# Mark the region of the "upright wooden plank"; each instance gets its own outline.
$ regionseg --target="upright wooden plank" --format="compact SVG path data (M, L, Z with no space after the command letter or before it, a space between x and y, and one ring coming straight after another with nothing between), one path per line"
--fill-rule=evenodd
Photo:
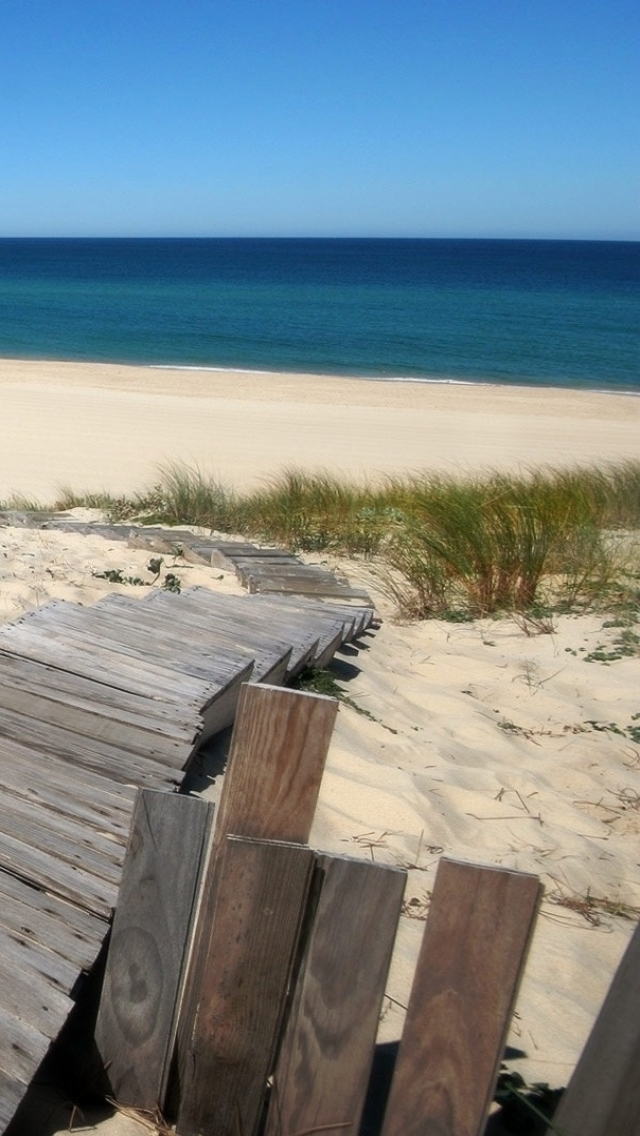
M241 691L228 764L215 826L215 841L228 833L252 837L305 843L308 839L337 710L336 699L282 689L265 685L245 685Z
M540 880L532 875L445 860L439 866L383 1127L383 1136L407 1136L411 1133L436 1133L440 1136L476 1136L483 1132L519 980L531 935L541 892Z
M228 837L220 853L215 913L206 941L206 965L202 970L197 1012L187 1053L177 1128L181 1136L238 1136L254 1136L260 1121L268 1077L279 1030L313 864L313 852L300 845Z
M344 857L321 856L318 860L319 894L273 1083L265 1136L294 1136L301 1132L338 1130L346 1136L358 1136L372 1062L379 1017L406 880L406 871Z
M137 798L108 955L105 978L95 1036L116 1100L143 1109L154 1109L164 1097L167 1057L172 1049L177 996L203 854L212 819L213 807L199 799L143 789Z
M337 709L336 700L262 685L245 685L241 692L228 763L214 829L214 849L206 870L192 953L186 978L178 1028L178 1080L181 1087L187 1076L185 1065L208 965L209 952L207 935L215 910L218 865L216 851L228 833L254 838L306 843L310 831Z
M637 1136L640 1132L640 925L634 933L616 973L581 1057L553 1120L554 1131L560 1131L565 1136Z

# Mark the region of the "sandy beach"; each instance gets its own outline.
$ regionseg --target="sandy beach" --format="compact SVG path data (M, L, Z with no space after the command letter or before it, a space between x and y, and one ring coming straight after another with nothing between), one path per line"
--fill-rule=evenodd
M311 842L323 850L358 855L408 867L407 912L402 921L380 1027L380 1041L398 1038L435 872L441 854L540 874L546 893L508 1043L526 1055L511 1064L528 1080L565 1086L637 919L640 902L640 746L629 731L637 714L637 657L601 662L589 657L611 646L617 632L598 614L556 616L546 631L505 618L458 625L437 621L402 625L382 590L373 564L326 560L369 589L383 618L381 629L367 636L356 653L339 656L335 674L356 706L341 705ZM640 457L640 400L631 396L540 389L404 384L297 376L199 372L95 365L2 361L0 370L3 407L0 455L0 497L15 492L51 500L60 485L122 492L152 483L158 462L191 461L240 489L257 483L289 465L366 477L427 467L454 470L595 462ZM96 578L95 570L141 571L149 554L107 539L0 527L0 618L8 620L56 595L89 604L107 591L126 590ZM49 1086L34 1095L40 1133L67 1132L71 1106ZM231 573L187 565L185 583L240 591ZM96 1120L87 1113L85 1130L123 1136L147 1130L125 1116ZM36 1131L28 1117L20 1133Z
M369 481L391 474L428 469L456 472L471 469L521 469L548 463L567 465L640 456L640 398L630 395L541 388L378 381L319 376L138 367L107 364L0 360L0 500L15 493L49 502L61 488L128 493L155 484L159 466L177 461L195 466L237 489L251 488L276 476L285 466L321 470Z

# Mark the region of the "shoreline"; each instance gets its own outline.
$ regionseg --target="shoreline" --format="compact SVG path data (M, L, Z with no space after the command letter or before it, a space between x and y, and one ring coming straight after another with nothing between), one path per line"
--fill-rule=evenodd
M635 393L450 381L410 382L299 373L217 370L96 363L0 359L3 414L0 426L0 499L17 493L50 502L64 485L79 491L131 493L157 482L157 467L177 462L193 466L238 490L255 488L291 467L310 472L329 471L346 480L372 481L426 470L452 474L495 469L511 473L545 465L594 464L640 458L640 404Z
M478 375L469 377L450 374L426 374L422 375L394 374L375 374L367 372L294 370L279 368L225 365L213 363L182 363L129 360L74 359L0 356L0 369L5 365L60 365L64 367L110 367L152 371L191 372L195 374L212 374L272 377L284 375L298 378L375 383L484 387L536 391L548 391L552 390L582 392L589 394L613 394L640 398L640 375L636 386L601 386L580 384L577 380L568 378L563 382L545 381L537 376L507 378Z

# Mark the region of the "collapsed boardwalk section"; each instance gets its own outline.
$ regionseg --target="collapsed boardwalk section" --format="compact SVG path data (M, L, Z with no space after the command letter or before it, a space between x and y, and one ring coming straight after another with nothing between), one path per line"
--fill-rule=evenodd
M200 588L177 596L155 594L149 601L133 602L115 595L90 608L56 601L0 629L0 1131L6 1128L51 1042L57 1036L104 941L117 896L136 793L140 787L175 793L194 754L203 741L231 723L243 682L285 683L307 664L325 662L343 641L357 635L373 616L369 608L349 610L274 596L221 597Z

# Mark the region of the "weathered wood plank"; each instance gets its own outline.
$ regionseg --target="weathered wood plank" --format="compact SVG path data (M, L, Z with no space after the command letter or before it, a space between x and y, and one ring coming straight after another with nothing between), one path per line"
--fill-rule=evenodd
M41 803L26 802L15 795L0 812L0 832L35 844L43 850L61 859L75 867L80 866L95 875L117 884L125 849L125 841L121 838L117 840L86 823L79 822L48 808ZM68 792L73 793L72 782Z
M195 716L192 708L188 706L183 710L173 702L169 707L156 699L139 696L85 676L76 674L19 656L0 651L0 681L4 685L47 696L57 701L70 703L87 709L98 707L101 714L115 709L123 720L134 723L149 722L149 728L160 730L179 740L188 741L193 737Z
M57 1035L73 1006L71 998L59 988L49 975L44 975L33 965L27 949L10 951L6 949L8 937L6 932L0 932L0 1003L3 1011L26 1022L44 1036L52 1040ZM77 969L73 967L73 975L77 978Z
M374 1050L379 1017L406 880L404 871L363 861L326 855L318 857L319 894L281 1050L276 1065L265 1136L292 1136L305 1131L323 1132L339 1128L347 1136L358 1136Z
M553 1120L553 1131L561 1132L565 1136L637 1136L640 1132L640 925L635 931L619 966L579 1061Z
M143 624L120 612L81 607L61 601L54 601L39 610L38 626L53 626L57 631L92 639L100 649L113 649L130 658L147 661L179 675L186 675L214 685L225 683L247 663L237 655L220 649L197 649L181 641L167 629L165 634L145 629Z
M107 931L106 921L4 872L0 870L0 926L19 938L36 943L46 944L47 948L75 965L79 970L88 969L93 965Z
M6 1073L0 1067L0 1129L3 1131L13 1117L24 1095L25 1089L25 1085L14 1077Z
M0 1085L4 1081L8 1088L14 1083L21 1084L24 1088L31 1078L35 1069L43 1058L49 1045L49 1039L23 1021L0 1009ZM13 1115L14 1107L9 1116Z
M124 714L127 720L150 719L154 720L169 733L178 737L188 737L192 727L193 713L188 704L183 711L173 702L170 708L162 702L123 690L87 676L74 674L65 669L0 651L0 678L2 683L41 693L47 690L52 698L70 699L83 705L98 705Z
M184 1136L193 1136L206 1131L209 1136L254 1135L261 1115L265 1091L284 1007L284 1003L312 869L313 853L307 848L297 845L230 837L225 841L220 859L215 913L206 942L207 965L203 969L198 1004L185 1061L177 1129Z
M171 674L166 667L158 667L149 660L143 669L134 659L116 650L108 650L102 645L88 642L81 634L73 636L66 631L64 638L51 627L15 623L0 627L0 650L46 664L69 673L92 678L119 689L153 699L200 707L211 692L208 684L185 675Z
M214 808L200 799L142 790L136 804L109 949L103 990L95 1037L116 1099L122 1103L151 1111L163 1101L173 1040L177 998L200 868Z
M125 783L133 781L138 785L158 788L164 784L172 788L176 781L176 768L156 758L147 757L109 745L107 742L74 733L59 726L49 725L36 719L31 719L2 708L0 712L0 732L5 736L26 745L32 744L40 751L49 752Z
M62 898L104 918L109 918L116 899L117 889L114 883L97 876L50 853L33 847L29 835L25 833L26 839L21 840L0 831L0 868L45 889Z
M287 840L303 843L308 839L337 710L337 703L334 699L266 686L243 686L215 828L216 841L228 833L266 839Z
M405 1136L409 1133L437 1132L440 1136L478 1136L483 1131L508 1028L510 1016L542 889L536 876L493 868L485 868L443 859L438 870L383 1126L383 1136Z
M115 708L86 707L72 701L27 689L20 685L8 685L0 674L0 709L6 709L30 719L61 727L74 733L97 740L102 739L122 749L155 757L166 762L174 768L181 768L193 751L198 731L194 725L191 739L187 742L172 737L161 728L156 728L153 723L126 721L126 711L121 716Z
M214 827L214 845L219 848L227 834L257 838L304 843L308 840L337 709L336 700L264 686L243 686L232 739L231 749ZM178 1029L179 1039L180 1083L188 1074L184 1064L209 962L208 928L215 916L218 863L214 848L206 870L192 954L186 978Z

